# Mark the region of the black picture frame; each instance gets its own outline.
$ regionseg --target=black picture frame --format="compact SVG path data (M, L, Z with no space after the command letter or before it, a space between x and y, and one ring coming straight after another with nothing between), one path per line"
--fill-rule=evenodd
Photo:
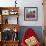
M37 21L38 19L38 7L24 7L24 20L27 21Z

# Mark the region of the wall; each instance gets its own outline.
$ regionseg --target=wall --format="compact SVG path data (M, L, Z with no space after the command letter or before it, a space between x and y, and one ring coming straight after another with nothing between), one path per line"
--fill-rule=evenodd
M44 18L43 13L43 9L42 2L44 1L40 0L17 0L18 4L19 5L16 5L20 7L20 11L19 14L20 12L19 16L20 14L19 19L19 24L22 26L43 26L44 23L43 22ZM24 21L24 7L38 7L38 21ZM2 7L6 6L5 7L9 6L8 7L12 6L16 6L15 5L14 1L16 0L8 0L10 1L6 0L0 0L0 6Z

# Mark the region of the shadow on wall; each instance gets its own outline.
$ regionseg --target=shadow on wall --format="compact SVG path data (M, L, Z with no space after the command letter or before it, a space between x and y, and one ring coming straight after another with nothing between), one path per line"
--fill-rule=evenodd
M43 43L43 31L41 26L21 26L20 29L19 33L19 37L20 43L22 39L25 32L28 28L31 28L35 31L40 42Z

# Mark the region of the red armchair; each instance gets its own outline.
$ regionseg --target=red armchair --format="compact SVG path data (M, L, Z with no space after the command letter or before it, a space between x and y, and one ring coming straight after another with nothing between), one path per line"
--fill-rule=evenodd
M33 35L34 39L36 38L36 44L34 46L41 46L41 44L39 43L39 41L37 40L37 36L36 34L32 28L27 29L27 31L25 32L24 37L22 38L21 46L27 46L28 43L28 41L27 44L26 43L25 41L27 39L29 40L29 39L31 40L30 38L32 38ZM28 45L31 46L31 45ZM31 43L30 44L31 44Z

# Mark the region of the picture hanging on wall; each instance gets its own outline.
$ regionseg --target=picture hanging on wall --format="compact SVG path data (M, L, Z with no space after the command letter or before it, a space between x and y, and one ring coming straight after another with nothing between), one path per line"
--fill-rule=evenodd
M29 21L37 21L38 19L38 8L36 7L24 7L24 20Z

